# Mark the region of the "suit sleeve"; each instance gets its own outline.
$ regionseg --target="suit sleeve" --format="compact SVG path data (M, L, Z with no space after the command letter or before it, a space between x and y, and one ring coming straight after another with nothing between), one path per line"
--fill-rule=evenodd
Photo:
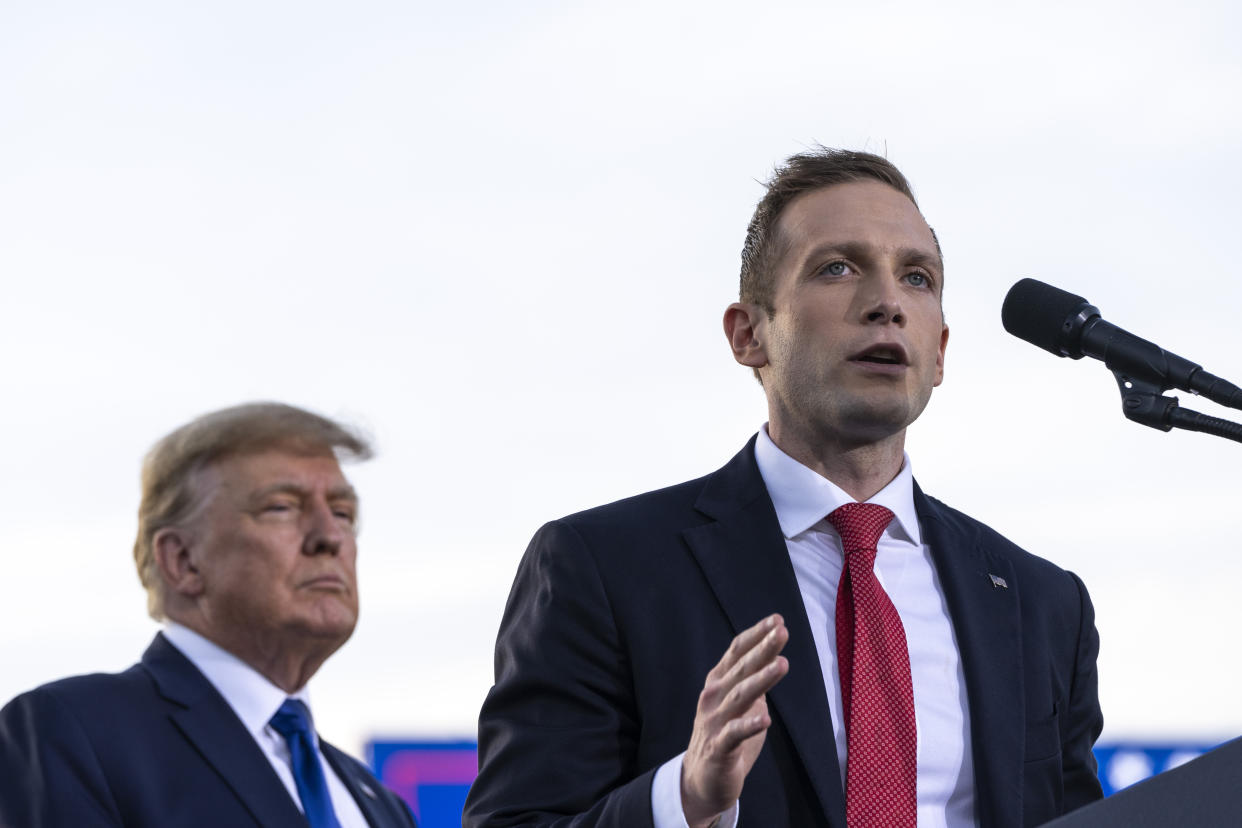
M74 711L59 702L50 691L39 689L17 697L0 711L0 828L49 828L72 825L76 828L120 827L122 822L94 749Z
M479 721L479 774L470 791L463 816L463 828L498 828L502 826L650 828L652 770L635 766L639 724L627 655L600 571L586 543L572 527L560 521L545 525L534 537L520 565L500 627L495 654L495 684L484 702Z
M1079 626L1075 657L1075 666L1062 733L1063 812L1068 812L1103 797L1093 746L1102 729L1103 718L1099 702L1096 664L1099 648L1099 640L1094 620L1094 610L1085 586L1077 576L1070 572L1080 601Z

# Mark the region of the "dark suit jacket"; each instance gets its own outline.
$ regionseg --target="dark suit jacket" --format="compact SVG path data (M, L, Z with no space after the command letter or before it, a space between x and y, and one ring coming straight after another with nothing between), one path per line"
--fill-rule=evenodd
M122 826L129 828L212 828L249 826L303 828L308 824L253 737L208 680L161 635L157 635L139 663L122 673L81 676L50 683L18 697L0 711L0 827L15 828ZM321 740L321 750L354 797L368 822L377 828L413 828L415 822L403 801L382 786L363 765Z
M782 614L789 630L789 673L768 695L773 724L741 794L740 826L845 826L845 806L825 686L800 592L773 506L754 460L753 441L727 465L708 477L547 523L535 536L522 561L502 621L495 653L495 681L479 716L479 775L467 798L464 826L651 826L650 791L655 768L686 749L704 679L736 634L774 611ZM915 487L916 508L958 639L968 692L978 816L983 828L1035 825L1101 796L1091 747L1102 726L1096 684L1097 637L1087 592L1077 577L1023 551L986 526L925 496Z

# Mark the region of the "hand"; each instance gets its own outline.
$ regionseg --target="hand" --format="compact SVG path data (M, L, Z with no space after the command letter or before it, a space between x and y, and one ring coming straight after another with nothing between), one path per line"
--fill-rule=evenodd
M699 700L691 739L683 760L681 780L682 808L690 828L707 827L739 798L745 778L758 756L771 721L764 696L788 671L788 661L779 654L789 638L782 617L774 614L738 635L719 662L708 674Z

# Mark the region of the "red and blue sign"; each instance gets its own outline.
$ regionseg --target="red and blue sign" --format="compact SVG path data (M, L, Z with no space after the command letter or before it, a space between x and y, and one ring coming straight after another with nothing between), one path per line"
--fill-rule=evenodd
M468 790L477 773L477 745L472 741L435 742L429 741L372 741L367 746L367 754L373 771L380 780L409 804L421 828L460 828L462 811Z

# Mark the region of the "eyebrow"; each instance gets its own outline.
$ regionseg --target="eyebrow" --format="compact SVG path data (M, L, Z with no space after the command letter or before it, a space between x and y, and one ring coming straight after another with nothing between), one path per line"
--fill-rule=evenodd
M292 481L281 481L259 489L251 496L255 500L260 500L273 494L282 493L288 493L303 497L307 495L309 491L308 487ZM348 500L356 503L358 499L356 491L352 486L347 484L330 489L326 496L330 500Z

